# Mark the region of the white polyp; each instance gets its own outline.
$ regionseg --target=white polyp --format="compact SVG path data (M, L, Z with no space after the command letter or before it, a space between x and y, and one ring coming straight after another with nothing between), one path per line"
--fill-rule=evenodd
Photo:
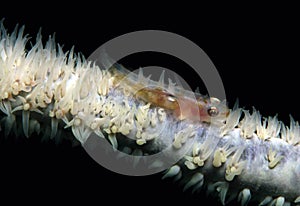
M117 150L118 146L117 140L116 139L116 135L112 133L108 135L108 138L114 149Z
M186 184L183 189L183 191L185 191L191 187L196 185L197 184L201 184L202 186L203 182L203 178L204 178L203 174L196 172L198 173L195 173L192 177Z
M260 119L260 115L254 110L252 114L249 113L249 111L245 110L244 113L245 116L240 123L239 126L241 129L241 135L246 138L252 138L254 133L256 130L257 119Z
M58 127L58 119L54 118L52 118L51 121L51 132L50 137L51 139L55 137L57 133Z
M283 206L285 202L285 198L283 197L279 197L275 199L270 203L270 206Z
M24 135L27 137L29 137L29 123L30 115L30 111L24 110L22 112L22 122Z
M244 189L240 192L238 197L238 201L241 202L241 206L243 206L247 205L251 198L251 193L249 189L246 188Z
M218 192L219 197L222 204L225 205L225 201L226 197L229 187L229 183L227 182L221 181L220 181L213 183L209 183L208 188L208 192L210 193L214 192Z
M294 201L294 203L300 203L300 196L298 196Z
M177 165L172 166L170 169L169 168L163 177L161 178L163 179L173 177L177 175L180 171L180 167Z
M230 131L231 131L238 125L242 110L243 109L239 108L236 109L232 111L231 110L227 118L225 123L221 128L221 136L227 135L226 134Z
M158 86L162 88L164 88L165 82L164 83L165 77L165 70L163 70L160 77L158 81Z
M259 206L263 206L268 204L274 199L272 197L268 196L266 197L260 202Z

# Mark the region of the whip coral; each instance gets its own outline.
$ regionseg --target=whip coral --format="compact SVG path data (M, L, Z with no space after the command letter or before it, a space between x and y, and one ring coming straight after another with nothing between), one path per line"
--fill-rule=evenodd
M222 204L228 204L235 198L244 206L252 201L262 205L274 205L278 206L300 204L300 159L299 152L300 132L299 123L291 119L290 125L286 126L275 117L263 118L257 110L249 111L236 106L232 109L228 109L224 102L217 99L187 92L172 83L166 84L162 81L156 82L145 77L141 70L138 76L116 66L109 69L104 69L76 54L71 50L65 53L52 37L43 45L40 32L37 36L36 41L29 50L25 49L29 37L23 34L24 26L8 35L1 21L0 40L0 92L1 128L5 137L12 133L29 137L36 133L46 138L57 138L64 130L67 138L72 138L70 134L74 135L76 141L84 145L93 133L99 138L108 140L113 148L134 156L149 156L170 147L173 155L184 151L184 156L168 168L163 178L172 178L184 184L183 190L197 191L204 187L210 192L217 194ZM155 167L161 162L155 161L152 166Z

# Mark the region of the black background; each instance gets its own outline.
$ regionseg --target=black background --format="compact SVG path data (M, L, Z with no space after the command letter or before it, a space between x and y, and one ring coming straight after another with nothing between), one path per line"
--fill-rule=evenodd
M41 26L44 40L55 32L57 42L64 45L64 50L68 50L75 44L75 52L82 52L86 57L102 44L115 37L129 32L147 29L163 30L173 32L183 36L194 42L204 50L213 62L218 70L225 86L228 101L231 106L238 97L241 105L250 110L253 105L265 116L279 114L279 118L289 124L289 113L296 119L300 119L298 94L299 44L298 22L292 6L283 5L253 6L248 5L229 10L222 7L193 5L185 6L179 5L175 10L172 4L165 7L159 4L144 3L135 9L133 5L126 7L117 3L113 5L89 4L82 2L75 7L75 2L68 6L48 2L52 5L41 6L37 9L29 3L22 5L7 6L0 15L0 20L3 16L5 27L11 32L16 24L25 25L25 32L34 38ZM187 204L194 203L202 205L217 205L217 200L205 196L204 192L194 195L187 192L183 193L182 188L170 181L162 181L159 175L140 177L123 176L109 171L99 165L90 158L81 147L73 147L64 144L58 145L51 143L41 143L34 138L23 141L6 141L1 138L0 151L0 173L1 201L8 200L12 203L16 202L29 203L62 203L71 204L78 203L85 204L94 202L99 205L107 204L146 204L155 205L162 202L167 203L174 202ZM182 75L192 88L196 88L200 80L195 78L191 68L179 61L167 56L148 53L128 58L127 64L135 68L155 63L173 69Z

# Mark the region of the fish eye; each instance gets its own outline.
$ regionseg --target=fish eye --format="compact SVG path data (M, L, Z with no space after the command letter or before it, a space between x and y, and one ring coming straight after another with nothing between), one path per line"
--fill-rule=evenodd
M171 102L175 102L176 101L176 97L174 95L170 94L169 93L167 99Z
M208 116L214 117L218 115L219 113L218 109L215 107L214 106L210 107L207 111L207 113L210 115Z

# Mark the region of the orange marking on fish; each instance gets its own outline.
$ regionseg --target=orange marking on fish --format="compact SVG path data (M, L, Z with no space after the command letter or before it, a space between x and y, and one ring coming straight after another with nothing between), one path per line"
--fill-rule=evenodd
M194 121L206 122L210 123L212 118L223 118L227 116L229 111L227 108L223 108L224 106L217 98L199 97L195 99L188 98L181 95L176 96L166 91L159 88L153 88L155 89L147 88L143 88L136 93L136 97L142 99L143 101L151 103L153 105L172 111L178 119L182 120L187 119Z

